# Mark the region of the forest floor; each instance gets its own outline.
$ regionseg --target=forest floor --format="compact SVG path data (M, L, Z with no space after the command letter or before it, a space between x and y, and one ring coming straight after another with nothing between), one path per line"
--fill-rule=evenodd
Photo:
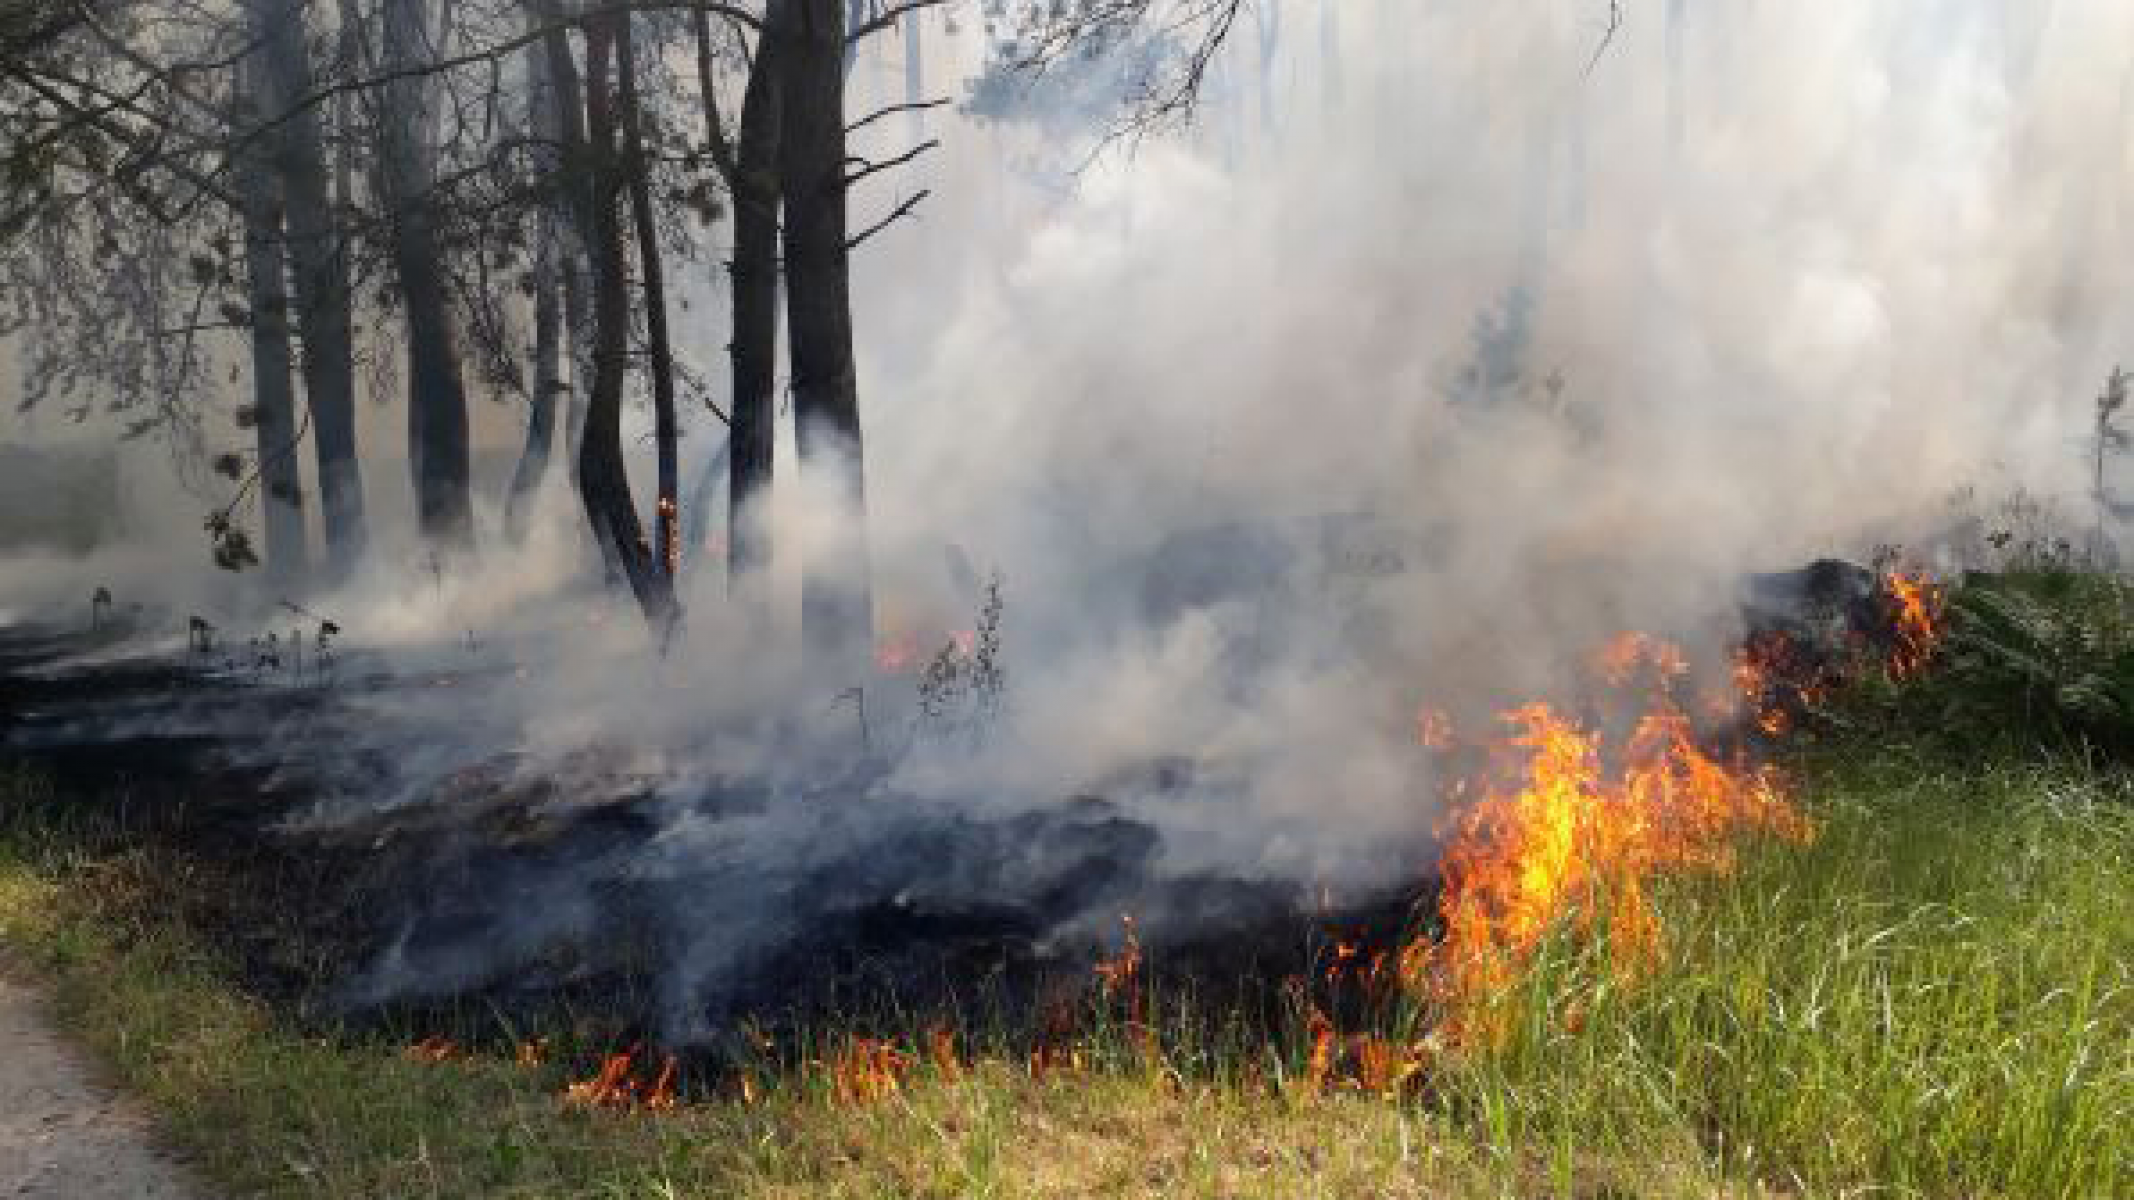
M203 1194L187 1171L160 1143L144 1103L107 1085L80 1049L54 1025L36 990L0 977L0 1084L0 1196L62 1200L181 1200Z

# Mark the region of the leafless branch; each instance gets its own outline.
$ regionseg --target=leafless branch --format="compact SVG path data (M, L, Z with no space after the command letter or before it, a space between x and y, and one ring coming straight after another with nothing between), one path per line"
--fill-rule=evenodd
M930 189L922 189L897 205L895 209L878 222L848 239L844 248L849 251L857 247L898 220L911 215L919 204L930 196Z
M877 162L854 156L845 160L847 165L855 165L860 168L844 178L844 185L849 188L872 175L903 165L940 146L939 139L931 139L893 158Z
M1621 0L1610 0L1608 7L1607 21L1601 36L1585 69L1584 75L1590 75L1611 45L1624 23Z
M847 125L846 132L850 134L889 116L900 113L922 111L943 107L954 103L951 99L945 97L926 101L902 102L882 107Z

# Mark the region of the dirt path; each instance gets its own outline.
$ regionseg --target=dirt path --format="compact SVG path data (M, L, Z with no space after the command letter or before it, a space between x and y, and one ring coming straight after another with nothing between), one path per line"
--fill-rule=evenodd
M57 1200L147 1200L193 1200L203 1193L169 1154L153 1143L142 1105L98 1082L83 1055L51 1027L34 992L0 977L0 1200L29 1197Z

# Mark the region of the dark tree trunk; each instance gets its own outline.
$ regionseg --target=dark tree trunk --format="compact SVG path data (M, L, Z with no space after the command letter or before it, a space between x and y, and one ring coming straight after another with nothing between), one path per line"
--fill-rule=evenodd
M286 261L283 240L283 206L279 178L254 154L238 160L236 174L243 206L252 350L253 408L267 576L277 587L290 588L302 578L307 565L307 542L299 474ZM255 121L268 111L257 102L257 68L247 67L245 94L239 109Z
M658 566L633 503L621 441L621 408L628 348L629 301L624 248L617 209L624 169L616 154L616 121L609 86L609 61L620 29L618 16L612 14L593 17L586 25L587 61L584 89L587 120L587 171L589 182L586 228L593 287L593 371L578 466L581 494L591 526L613 555L655 635L663 646L676 618L670 578Z
M772 549L766 516L759 508L774 480L776 358L779 321L779 150L783 121L782 66L785 54L779 38L766 36L758 44L744 98L729 183L733 198L734 248L730 271L732 313L729 489L728 502L729 589L736 598L759 600Z
M680 552L678 436L672 352L669 340L660 247L650 195L650 168L644 149L632 20L626 13L617 22L620 115L624 145L624 166L638 248L654 402L657 473L655 508L655 556L671 587L678 574Z
M356 162L359 151L356 137L358 92L350 89L339 94L334 101L334 126L338 136L334 164L334 200L345 212L355 204ZM337 0L339 23L336 51L338 61L337 68L343 78L358 78L367 64L362 28L362 16L358 0Z
M584 496L581 468L594 367L595 318L592 310L591 251L594 196L593 159L586 127L586 98L580 73L556 6L536 1L528 5L538 19L551 23L544 38L549 82L553 85L562 166L555 201L563 222L561 283L571 384L565 424L567 470L572 493ZM609 539L595 526L591 536L611 587L622 580L623 568Z
M526 442L514 471L505 507L505 535L514 544L524 543L530 506L545 477L553 447L558 395L565 390L562 380L563 339L558 239L560 234L557 204L551 200L535 216L533 385ZM549 146L536 155L536 168L551 186L560 178L561 123L556 120L556 94L549 81L547 46L535 44L528 53L530 127L534 136Z
M574 491L578 485L578 465L587 410L591 362L592 326L589 302L590 280L583 240L575 235L564 242L570 251L565 255L559 274L562 292L566 350L571 376L565 429L568 472Z
M409 448L421 531L435 544L452 549L473 548L467 406L438 234L431 152L426 136L425 79L417 76L393 80L384 87L380 126L379 197L390 218L390 250L406 316L409 380ZM384 66L390 71L418 70L428 59L424 0L385 0L381 34Z
M833 544L803 564L802 631L810 656L836 670L854 669L864 661L872 639L872 612L865 526L865 488L849 287L843 57L845 24L841 0L787 0L783 18L768 35L786 41L782 66L783 124L779 162L785 217L783 239L797 448L802 472L838 507L839 533Z
M588 310L589 229L591 197L583 88L565 30L553 23L544 38L547 80L553 91L555 130L560 149L555 211L564 219L560 241L563 310L572 383L566 425L566 447L569 474L574 492L579 486L578 471L591 371L591 322ZM551 5L530 4L537 20L555 22L557 14Z
M303 0L252 0L249 13L262 52L262 110L288 114L266 145L274 156L283 194L287 254L293 265L296 324L302 347L300 363L317 462L329 582L345 578L361 559L368 539L356 433L351 286L340 226L335 211L317 108L293 102L314 92L314 79L303 34Z

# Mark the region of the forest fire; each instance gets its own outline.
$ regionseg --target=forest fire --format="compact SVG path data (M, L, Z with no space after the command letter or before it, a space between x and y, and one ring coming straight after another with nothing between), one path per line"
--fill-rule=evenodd
M1594 662L1600 676L1619 687L1649 668L1658 682L1648 706L1620 746L1545 703L1531 703L1503 715L1514 731L1496 748L1520 762L1510 784L1489 784L1457 818L1443 865L1442 940L1412 944L1402 955L1403 981L1444 1008L1448 1036L1491 1041L1502 1033L1492 1008L1545 937L1568 920L1582 933L1602 932L1612 968L1632 974L1656 956L1663 938L1647 894L1654 877L1671 872L1723 873L1731 869L1735 837L1761 833L1805 840L1811 827L1782 797L1770 775L1742 761L1724 761L1701 748L1687 715L1670 697L1667 684L1688 670L1679 649L1652 639L1632 634L1613 642Z
M631 1111L658 1112L672 1110L679 1104L675 1092L677 1060L672 1054L665 1057L655 1077L648 1082L637 1077L632 1071L639 1051L634 1049L604 1057L600 1069L593 1078L568 1085L561 1095L567 1103L596 1108L610 1108Z
M914 1057L889 1040L854 1036L848 1039L835 1055L823 1064L834 1100L842 1106L869 1103L898 1094L915 1062Z
M1774 737L1782 735L1792 726L1793 718L1784 702L1785 689L1791 686L1802 699L1813 699L1798 681L1800 673L1795 667L1792 642L1781 634L1751 641L1734 652L1731 676L1739 699L1722 699L1714 706L1723 712L1736 703L1747 709L1750 717L1763 733Z
M1944 633L1943 620L1946 598L1945 589L1920 573L1892 572L1884 578L1884 588L1895 607L1893 645L1888 661L1888 673L1894 680L1912 679L1921 673L1938 647Z
M1310 1013L1307 1028L1312 1044L1300 1084L1304 1095L1315 1096L1341 1085L1369 1094L1394 1099L1426 1071L1434 1045L1427 1039L1411 1044L1369 1033L1342 1037L1333 1022L1316 1007Z

